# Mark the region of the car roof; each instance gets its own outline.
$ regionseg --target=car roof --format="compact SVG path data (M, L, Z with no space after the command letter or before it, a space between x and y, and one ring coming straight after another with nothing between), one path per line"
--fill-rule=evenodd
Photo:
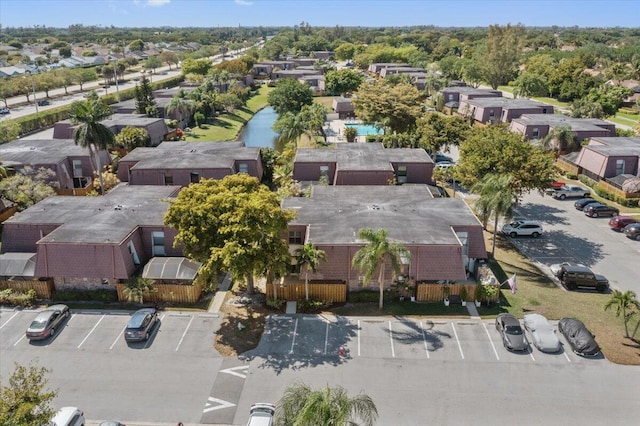
M52 305L46 308L46 310L54 311L58 310L61 311L68 308L67 307L67 306L63 304L54 304L56 305Z
M515 325L520 326L520 321L511 314L500 314L500 318L501 318L505 325Z
M532 314L528 314L524 315L524 322L530 326L539 327L537 326L544 325L549 325L549 323L547 319L542 315L540 314L534 313Z
M130 319L127 327L130 328L136 327L140 327L146 315L155 312L155 309L151 308L143 308L133 313L131 319Z
M563 265L564 270L568 272L587 272L592 273L591 269L586 266L578 264L571 264L569 265Z

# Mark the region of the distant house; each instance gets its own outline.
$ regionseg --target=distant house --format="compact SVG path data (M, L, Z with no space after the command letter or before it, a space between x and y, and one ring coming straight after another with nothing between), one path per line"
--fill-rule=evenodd
M627 98L622 101L622 106L629 107L636 107L637 103L640 98L640 81L636 80L623 80L619 81L615 80L610 80L606 83L614 86L618 85L628 89L632 90L633 94Z
M299 76L298 81L302 83L308 84L314 93L319 94L325 91L325 75L304 75L300 77Z
M246 173L261 180L263 173L260 151L260 147L245 147L243 142L164 142L155 148L136 148L119 161L118 172L118 178L123 182L128 182L132 185L178 185L185 187L192 183L197 183L203 178L221 179L226 176L237 173Z
M3 166L12 168L18 171L30 166L34 169L45 168L55 172L56 187L63 189L85 188L93 181L93 169L89 150L76 145L73 139L55 139L39 140L19 139L0 145L0 156ZM107 151L101 151L99 154L101 166L111 165L111 157Z
M276 70L272 71L271 76L272 81L278 81L283 79L290 78L298 79L307 76L319 76L323 74L323 71L314 69L309 70L301 69L295 69L291 70Z
M495 97L489 97L487 98L478 98L461 100L457 112L458 115L471 117L476 124L499 123L509 123L512 119L517 118L525 114L529 115L534 114L554 114L554 106L527 99L515 99Z
M368 66L368 71L371 73L380 74L383 68L392 67L396 68L401 67L410 67L410 65L405 63L373 63Z
M388 76L396 74L402 74L419 73L421 72L425 74L426 70L422 68L410 67L407 66L397 67L388 66L381 69L380 72L380 77L385 78Z
M119 134L122 129L126 127L133 127L146 129L151 139L152 147L161 143L169 132L169 130L163 118L151 118L141 114L114 114L108 119L101 121L104 125L112 130L115 135ZM64 120L54 124L54 138L59 139L71 139L76 128L70 120Z
M184 128L188 123L191 117L190 113L187 112L185 115L181 115L179 111L173 111L170 113L167 112L167 108L176 94L181 90L187 93L191 92L195 87L176 87L169 89L163 89L154 91L153 94L160 117L167 119L174 119L178 121L179 127ZM134 114L136 110L136 99L128 99L130 100L123 101L109 105L114 114ZM191 99L186 99L187 102L191 103Z
M351 265L355 253L366 244L358 236L359 229L367 227L377 230L386 228L388 240L401 244L411 252L410 258L403 260L401 275L412 277L417 282L447 280L466 280L468 270L472 272L475 260L487 258L482 225L463 200L456 198L433 198L425 185L412 185L394 186L313 186L310 197L285 198L281 207L295 210L297 215L288 225L288 241L291 254L304 244L313 244L315 248L325 251L327 260L319 263L318 271L309 274L309 279L345 282L349 289L361 289L363 285L362 273ZM392 269L387 265L383 279L384 288L393 284ZM377 273L369 285L378 288Z
M179 186L129 186L122 183L103 197L79 197L61 196L49 197L3 223L1 253L35 253L35 276L52 278L57 289L113 289L118 281L130 278L155 256L182 256L181 249L172 246L177 231L164 225L164 216L168 208L167 198L175 197L180 190Z
M464 86L449 86L439 90L439 92L443 97L445 103L454 102L458 103L462 100L491 97L493 98L498 97L502 97L502 92L498 90L488 89L483 89Z
M434 162L423 149L398 148L385 148L379 143L341 143L335 145L334 149L297 149L294 161L293 178L298 181L304 181L317 182L324 178L331 185L388 185L392 182L431 184Z
M586 139L596 137L611 137L615 136L615 124L603 120L592 118L573 118L568 116L557 114L525 114L520 117L512 120L510 126L511 131L517 133L522 134L525 139L530 140L544 139L554 128L561 127L568 127L571 131L575 133L577 141L580 142Z
M292 70L296 68L297 64L292 60L290 61L265 61L254 64L251 74L256 78L271 78L271 75L274 70Z
M26 69L14 66L8 66L6 67L0 67L0 78L9 77L13 77L25 74L27 71Z
M318 63L318 59L316 58L291 58L290 61L294 62L296 65L296 67L305 66L312 66L317 63Z
M334 55L334 51L313 51L310 56L311 56L320 60L327 60L331 59Z
M639 166L640 158L640 137L595 137L590 139L588 146L583 146L575 162L583 174L595 180L608 179L621 175L628 175L640 177L640 170Z
M339 119L351 118L355 117L354 106L351 101L351 98L334 98L332 103L332 107L337 114Z

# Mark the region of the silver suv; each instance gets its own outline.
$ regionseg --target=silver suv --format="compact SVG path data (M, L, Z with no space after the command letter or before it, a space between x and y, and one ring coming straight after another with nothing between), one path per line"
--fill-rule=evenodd
M504 225L502 229L503 234L511 237L524 236L531 236L535 238L539 237L543 231L542 225L538 221L524 220L518 220L511 223Z

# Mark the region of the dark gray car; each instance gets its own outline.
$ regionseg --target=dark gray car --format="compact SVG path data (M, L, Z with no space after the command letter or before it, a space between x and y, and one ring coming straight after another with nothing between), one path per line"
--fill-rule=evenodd
M42 340L54 335L55 331L70 314L68 306L60 304L50 306L38 314L26 331L26 337L30 340Z
M528 349L528 344L523 330L518 319L511 314L503 313L497 316L495 324L502 337L503 344L508 350L523 351Z
M158 315L156 309L152 308L144 308L134 312L125 330L124 336L126 341L145 341L149 339L152 330L158 321Z

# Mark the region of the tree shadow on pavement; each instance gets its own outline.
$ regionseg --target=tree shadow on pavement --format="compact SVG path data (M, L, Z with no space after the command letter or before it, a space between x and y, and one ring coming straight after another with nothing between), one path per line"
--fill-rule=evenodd
M433 321L427 320L419 322L402 317L394 317L408 329L404 331L393 330L393 334L394 342L405 345L409 345L426 342L429 351L433 352L443 347L444 345L443 339L451 339L453 335L436 329ZM388 332L388 328L384 329Z
M566 211L552 206L535 203L526 203L517 207L517 216L522 216L528 219L534 219L538 221L552 225L562 224L563 225L567 225L571 223L566 216ZM573 203L569 200L568 203L571 203L571 207L573 207Z

